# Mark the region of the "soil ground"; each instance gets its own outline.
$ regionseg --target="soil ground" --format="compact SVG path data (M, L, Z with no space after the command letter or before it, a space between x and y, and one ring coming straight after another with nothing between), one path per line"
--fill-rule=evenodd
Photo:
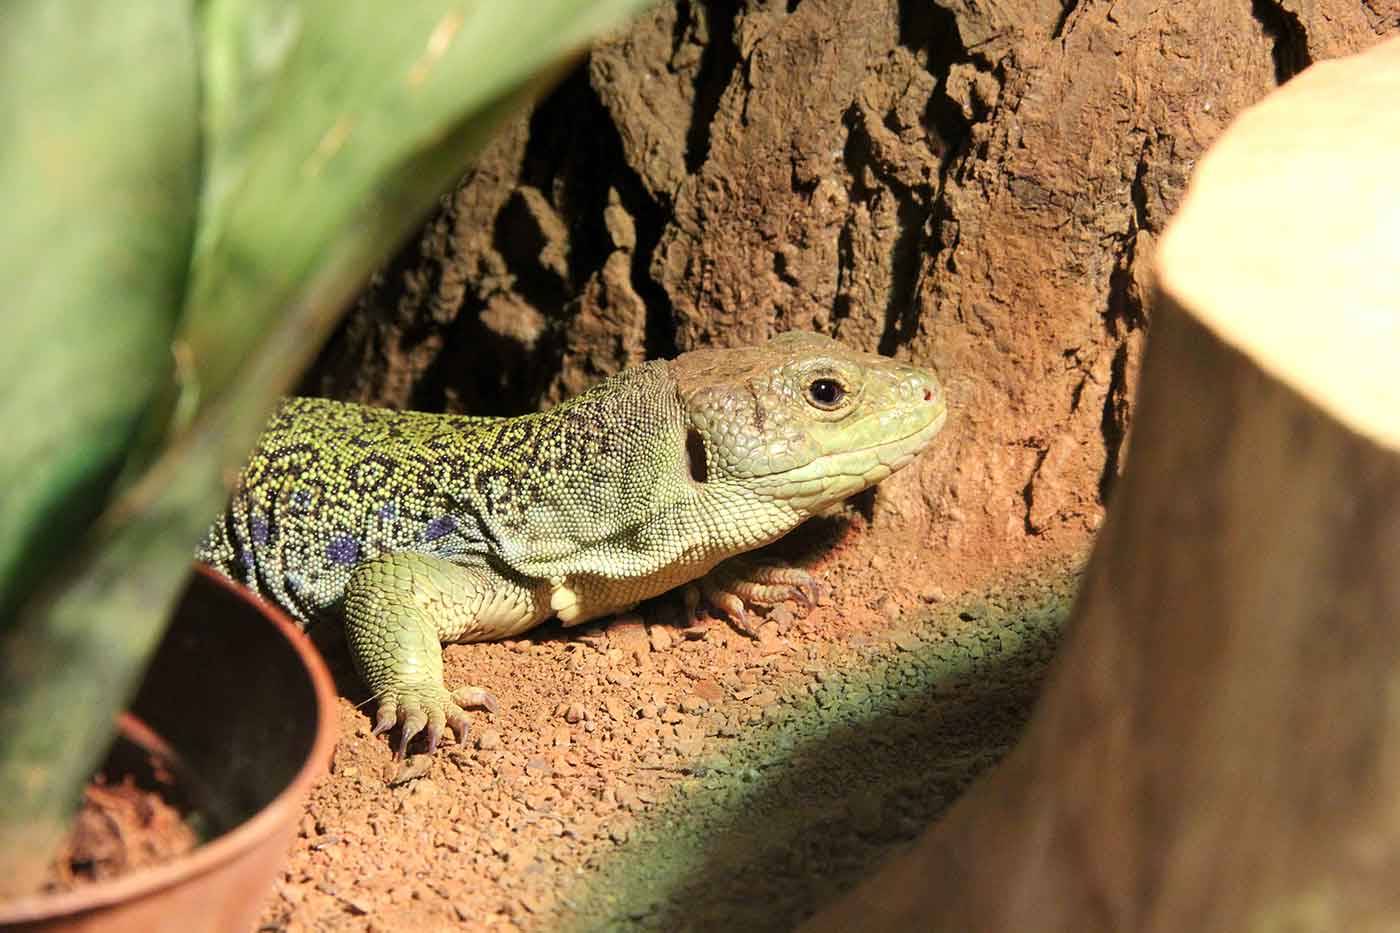
M1043 566L1018 582L991 582L964 593L910 592L871 565L916 566L920 544L876 556L859 546L861 517L824 522L803 540L826 547L813 566L834 592L805 618L791 605L773 609L755 641L706 616L687 626L678 600L656 600L635 614L570 630L549 624L518 640L446 648L447 681L484 686L503 702L498 714L477 713L468 742L396 763L385 738L371 736L364 698L337 632L318 632L341 688L340 737L331 772L314 791L289 863L263 915L262 930L611 929L788 929L910 841L1009 747L1024 723L1072 596L1076 569L1067 561Z
M43 889L47 893L62 892L105 881L139 870L171 861L192 851L200 841L198 817L192 817L188 808L176 804L172 786L147 779L139 780L128 770L119 781L109 782L99 775L88 786L70 832L55 859Z

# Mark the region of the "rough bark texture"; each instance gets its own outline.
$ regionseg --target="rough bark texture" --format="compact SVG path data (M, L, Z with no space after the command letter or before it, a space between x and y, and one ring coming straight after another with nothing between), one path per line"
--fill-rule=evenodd
M921 541L930 579L967 584L989 570L1085 547L1122 456L1146 316L1145 258L1179 199L1191 164L1234 114L1309 62L1362 48L1396 23L1395 11L1342 0L1131 2L844 0L741 3L668 3L599 49L546 100L500 135L422 234L374 281L306 384L309 391L396 406L508 413L549 405L632 362L705 344L747 343L787 328L822 329L854 344L933 363L949 383L953 415L935 454L892 483L876 505L876 525L895 538Z

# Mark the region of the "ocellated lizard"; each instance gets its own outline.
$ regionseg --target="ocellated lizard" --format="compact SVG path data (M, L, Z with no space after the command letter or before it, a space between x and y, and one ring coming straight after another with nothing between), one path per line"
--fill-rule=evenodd
M464 705L495 707L494 697L474 687L448 693L442 678L441 642L509 638L555 616L568 626L622 610L700 577L708 599L731 616L743 617L745 603L770 604L803 592L811 577L790 568L762 568L735 556L766 544L907 464L940 430L947 414L943 391L933 373L877 355L855 352L823 336L793 331L758 347L699 350L626 370L550 411L507 419L393 411L313 398L287 398L274 414L238 481L226 513L211 528L197 556L305 621L343 615L351 655L376 698L375 734L401 725L398 754L423 730L431 753L448 725L460 740L468 728Z

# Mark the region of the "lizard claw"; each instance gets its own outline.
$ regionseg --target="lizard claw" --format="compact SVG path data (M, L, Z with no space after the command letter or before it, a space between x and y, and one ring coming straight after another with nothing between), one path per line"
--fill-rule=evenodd
M499 711L499 703L492 693L482 688L471 686L463 686L452 692L451 697L453 701L463 707L484 709L493 714Z
M720 614L724 617L735 630L749 638L757 639L762 622L755 624L750 618L747 608L743 599L731 592L717 589L706 591L706 601Z
M398 718L396 702L386 699L381 699L376 712L375 721L371 734L377 736L386 732L396 724Z
M422 730L428 721L428 716L421 707L415 703L410 706L400 708L400 735L395 754L396 758L401 759L405 758L409 741Z
M500 707L494 696L480 688L460 688L452 694L440 687L402 689L382 695L377 706L372 734L377 736L391 730L396 724L401 728L393 756L400 760L405 757L410 742L420 733L425 736L428 754L434 753L443 738L445 729L450 728L459 743L465 740L470 720L463 706L482 707L493 713Z
M771 606L792 598L809 611L822 600L824 589L819 581L803 569L763 563L750 558L736 557L723 562L699 582L699 589L706 602L724 616L737 631L755 639L762 623L751 623L747 610L747 606Z

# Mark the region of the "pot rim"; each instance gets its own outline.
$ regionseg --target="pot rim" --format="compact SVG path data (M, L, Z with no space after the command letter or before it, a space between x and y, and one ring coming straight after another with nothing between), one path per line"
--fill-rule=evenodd
M137 900L191 878L201 876L230 861L265 838L284 819L287 808L298 807L313 782L325 772L337 737L334 719L336 693L328 668L306 634L280 609L201 562L194 567L196 573L237 596L275 626L296 653L312 682L317 708L316 733L309 753L294 778L265 806L248 819L213 840L168 863L137 870L121 877L56 894L33 894L0 903L0 926L34 921L62 915L77 915L124 901Z

